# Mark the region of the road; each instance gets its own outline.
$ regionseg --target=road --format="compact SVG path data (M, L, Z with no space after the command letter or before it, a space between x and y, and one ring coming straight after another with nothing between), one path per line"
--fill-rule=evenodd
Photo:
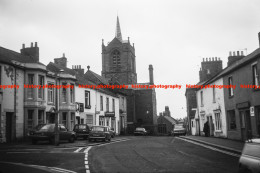
M170 137L163 137L140 136L136 137L124 137L115 138L109 143L98 142L96 143L89 143L85 141L77 141L73 144L63 145L56 147L43 144L35 145L9 146L11 147L0 148L0 173L33 172L54 172L81 173L120 172L124 173L137 172L147 172L151 173L156 172L162 172L191 173L196 172L201 173L205 172L216 173L227 173L237 172L238 157L231 156L223 153L211 150L195 144L184 141L178 138Z

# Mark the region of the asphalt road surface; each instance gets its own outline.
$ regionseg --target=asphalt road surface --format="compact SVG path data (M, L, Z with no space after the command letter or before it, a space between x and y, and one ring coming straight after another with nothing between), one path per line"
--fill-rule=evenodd
M153 173L161 172L178 173L234 173L238 171L238 157L231 156L215 151L190 143L181 140L177 138L169 137L152 137L146 136L144 137L140 136L128 141L92 148L89 153L90 169L92 173L109 172L113 173L116 172L128 173L132 172L136 172L144 173L142 172Z
M36 173L52 172L75 173L114 173L118 172L127 173L141 173L145 172L150 173L156 172L183 173L228 173L237 172L238 168L238 157L232 156L197 145L172 137L165 137L140 136L134 137L114 138L110 143L96 142L89 143L84 141L77 141L73 144L69 144L66 146L56 147L43 144L35 145L12 146L3 148L0 148L0 173L21 173L25 172Z

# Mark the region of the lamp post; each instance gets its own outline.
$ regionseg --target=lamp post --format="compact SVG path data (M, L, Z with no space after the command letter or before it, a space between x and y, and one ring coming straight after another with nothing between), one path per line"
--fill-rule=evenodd
M56 87L55 95L56 99L55 100L55 126L54 133L55 131L54 140L54 145L58 146L59 144L59 132L58 123L59 117L58 119L59 115L59 110L58 106L59 102L58 97L58 91L57 87L58 81L58 73L55 73L55 79L56 85L55 89ZM59 70L59 72L63 72L65 70Z

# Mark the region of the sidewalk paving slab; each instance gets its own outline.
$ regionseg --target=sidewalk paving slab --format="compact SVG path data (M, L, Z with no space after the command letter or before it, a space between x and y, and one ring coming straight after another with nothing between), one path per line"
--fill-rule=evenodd
M242 151L244 146L244 142L240 141L238 141L222 138L213 137L195 136L180 136L183 138L197 142L212 146L226 150L241 154Z

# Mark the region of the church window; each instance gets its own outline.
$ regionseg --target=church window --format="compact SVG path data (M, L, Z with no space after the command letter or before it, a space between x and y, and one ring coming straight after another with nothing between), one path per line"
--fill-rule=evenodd
M120 66L121 65L120 58L120 52L118 50L114 50L116 51L113 51L112 55L113 59L113 66L116 67Z

